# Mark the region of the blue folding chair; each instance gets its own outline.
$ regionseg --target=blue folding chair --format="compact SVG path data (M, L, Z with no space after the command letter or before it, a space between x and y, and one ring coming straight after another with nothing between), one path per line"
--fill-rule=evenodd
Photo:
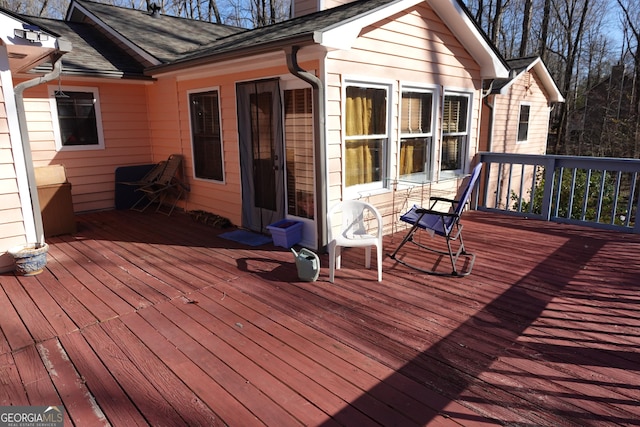
M466 276L470 274L475 260L475 255L466 251L462 235L463 226L459 222L465 207L468 202L480 175L483 163L479 163L474 169L459 199L457 200L439 197L430 197L430 207L426 209L415 205L407 212L401 216L400 220L412 225L408 232L394 252L388 256L398 262L409 267L425 273L444 276ZM441 256L448 256L452 266L452 272L435 271L438 263L431 269L416 265L397 255L400 250L409 241L420 248L433 252ZM426 230L432 237L440 236L445 238L447 251L441 250L424 244L415 240L415 233L420 230ZM441 202L449 203L450 209L445 212L435 209L436 205ZM462 256L467 262L462 270L457 267L458 260ZM452 245L454 241L458 241L458 249L454 251Z

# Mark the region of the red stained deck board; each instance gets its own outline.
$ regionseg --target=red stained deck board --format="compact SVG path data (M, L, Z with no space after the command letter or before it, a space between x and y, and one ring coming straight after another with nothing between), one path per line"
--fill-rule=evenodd
M38 350L51 378L59 396L65 408L66 416L71 417L75 425L90 426L107 426L108 424L101 410L94 404L94 400L81 377L80 377L73 364L69 359L58 339L52 339L38 344ZM44 401L42 404L47 405Z
M206 310L200 309L200 304L205 304L205 298L199 298L196 304L185 304L175 300L173 307L166 307L162 314L180 324L192 324L191 328L184 330L195 338L197 335L214 337L206 340L206 347L212 350L217 349L221 359L272 399L278 405L289 406L293 416L305 425L331 424L329 415L349 402L330 392L317 383L315 379L328 377L332 373L321 370L314 371L314 377L306 377L286 360L281 360L269 350L273 345L280 346L287 344L269 342L266 336L263 341L255 342L248 337L255 328L233 312L228 314L236 320L231 323L224 322L222 327L218 326L209 330L205 330L193 322L203 325L220 325L220 319L209 314ZM215 309L219 317L225 309L219 306ZM345 393L352 385L345 383L341 391ZM304 360L308 365L316 364L312 359ZM287 384L282 383L280 378L287 378Z
M168 297L161 291L164 291L162 282L148 284L144 281L149 279L148 275L143 275L142 278L136 277L135 269L122 269L122 263L117 259L120 257L114 256L110 251L102 251L101 245L92 240L84 240L80 239L69 243L81 253L85 254L90 261L99 266L104 271L103 276L106 280L101 280L106 284L117 284L114 286L117 293L131 304L137 304L139 307L165 301ZM170 291L170 296L174 296L174 293Z
M51 324L39 309L38 307L30 297L23 286L29 283L31 278L20 277L19 280L10 280L4 281L2 287L6 293L17 313L28 330L33 340L37 342L45 340L55 336L55 331Z
M53 262L48 262L47 267L70 292L84 304L93 314L99 320L106 320L115 317L120 313L132 310L131 306L127 304L118 297L110 290L102 285L95 277L75 260L64 252L64 243L57 245L49 245L49 257L54 258Z
M60 280L65 280L64 276L57 279L54 275L46 274L37 275L37 279L43 289L50 295L53 301L49 303L58 305L60 309L64 311L66 317L77 329L94 323L98 320L87 308L84 302L76 298L75 294L70 291L72 287L70 283L65 286L60 286ZM68 331L74 330L71 325L65 324L67 320L52 322L58 333L60 333L60 327L64 328ZM55 272L54 261L50 259L47 264L47 268ZM57 323L63 324L56 326Z
M83 330L83 336L91 347L99 356L101 361L131 399L136 407L151 425L184 425L185 421L166 398L170 396L163 396L143 372L145 368L137 365L129 359L120 346L125 343L114 342L103 329L101 325L93 325ZM137 342L130 345L137 346L144 345ZM146 362L152 364L155 359L151 359Z
M180 258L175 256L180 255L189 248L179 249L176 248L172 249L164 247L163 250L157 249L153 243L128 243L126 246L130 252L129 257L134 265L138 265L146 272L156 277L161 277L169 284L183 293L188 293L202 287L208 286L208 284L196 276L185 274L184 267L192 263L189 260L187 265L180 262Z
M447 390L463 389L468 384L468 378L460 372L450 369L447 365L435 360L426 360L416 359L419 353L399 343L385 337L375 330L368 327L366 321L362 323L362 316L356 316L356 320L351 322L345 322L344 317L351 317L346 313L331 312L323 302L310 296L305 298L301 295L299 299L305 302L299 301L294 304L302 310L294 312L288 309L289 303L282 301L278 308L290 316L311 324L326 335L342 342L348 342L358 351L365 354L395 371L399 371L401 376L407 376L421 382L430 379L432 390L440 389ZM505 406L504 411L515 419L519 418L507 407L511 397L506 395L501 402ZM269 294L275 291L264 290L261 294ZM250 285L255 288L256 283ZM425 419L429 418L425 412ZM407 360L413 361L407 364ZM272 304L274 299L270 298Z
M56 390L42 359L35 345L30 345L14 353L14 358L16 366L28 397L29 404L39 406L57 406L62 404L62 401Z
M414 397L405 396L405 404L411 402L415 399L425 399L425 405L432 404L440 400L445 400L445 397L439 397L429 390L422 388L414 393ZM359 360L359 353L349 354L352 352L346 347L342 351L337 353L340 358L344 358L348 360L355 357L358 361L358 366L366 365L369 372L374 369L377 362L371 359L363 360ZM326 335L315 334L313 342L316 343L326 341L323 345L324 348L333 351L340 345L340 341L330 340L327 341ZM227 286L231 287L235 286L238 290L242 290L247 293L251 293L251 289L261 294L259 284L254 281L247 283L243 280L242 285L246 285L246 290L240 283L236 284L228 284ZM294 322L290 319L300 319L305 316L300 312L289 312L288 308L281 309L283 315L279 317L286 319L287 323ZM356 369L352 367L352 371L350 374L347 367L342 371L345 377L349 378L349 381L357 381ZM383 368L383 372L380 373L377 381L384 380L390 376L393 376L393 371L388 368ZM300 302L294 298L288 303L284 302L285 307L297 307L302 308ZM397 381L400 391L405 387L409 390L410 381L400 379ZM342 366L334 357L328 365L334 370ZM306 328L300 328L299 335L306 336L315 332ZM385 382L379 387L381 391L375 390L383 395L389 392ZM322 354L323 348L318 348L310 351L310 353L317 354ZM425 408L425 410L417 413L423 417L431 410ZM456 408L459 413L465 413L467 410L461 407ZM213 290L206 290L207 294L213 294ZM368 386L370 387L372 378L369 378ZM320 284L312 284L308 286L320 286ZM265 291L272 294L277 291ZM210 310L217 314L219 310ZM363 387L367 388L367 383L363 383ZM229 295L231 295L232 290L228 289ZM287 324L288 329L293 326ZM391 399L388 405L395 399ZM313 344L305 343L308 346ZM304 370L306 368L302 367L300 369ZM212 295L212 299L216 298ZM290 286L295 286L291 283Z
M177 327L168 325L160 331L169 341L183 352L223 388L241 402L250 412L267 425L301 425L301 423L279 406L274 404L272 400L253 383L251 378L235 370L225 362L224 358L228 357L229 349L222 345L212 349L213 343L222 344L214 335L208 332L202 332L194 337L185 332L194 326L192 321L186 322L184 318ZM241 359L237 363L253 364L244 356L237 356ZM154 315L151 311L145 311L142 315L149 316ZM155 315L154 318L153 323L162 321ZM172 307L168 305L161 311L168 310Z
M46 289L47 283L47 279L51 277L47 275L41 275L33 277L18 277L24 289L27 293L51 326L55 331L56 335L63 334L77 329L77 326L62 307L59 306L55 300ZM55 287L54 281L49 281L50 286ZM42 276L44 284L39 280Z
M228 425L260 424L259 420L244 407L233 396L228 393L192 360L164 337L158 330L174 327L169 320L161 316L156 310L145 310L146 319L142 319L138 313L123 316L122 320L132 332L172 370L189 386L202 402L210 407L219 417L211 421L211 426Z
M183 311L202 309L202 316L209 317L204 313L212 313L216 318L203 324L212 324L222 321L228 326L233 326L239 319L242 324L248 324L239 331L256 345L264 346L286 365L298 369L300 374L296 375L273 373L278 377L290 378L293 387L298 387L301 394L312 393L311 400L321 407L329 407L334 399L327 401L317 401L322 395L310 388L309 382L299 375L304 374L346 401L350 401L355 397L363 396L369 409L383 402L392 411L387 414L390 420L410 426L412 417L419 419L429 412L433 417L437 413L425 404L421 404L422 399L434 399L433 395L426 396L427 390L409 381L404 382L401 388L385 387L376 394L369 395L368 390L380 381L370 373L376 363L367 359L367 372L348 362L350 358L359 356L336 341L319 338L317 342L310 337L315 332L295 322L287 322L290 318L274 310L265 309L261 314L247 307L247 298L240 298L242 302L237 301L230 283L226 290L224 299L216 298L212 288L201 293L197 307L188 306L180 307ZM323 346L333 349L342 347L341 357L337 357ZM265 362L265 368L273 369L271 362ZM380 376L385 377L392 373L388 370ZM295 385L294 378L299 378L300 385ZM384 416L380 414L375 419L383 420ZM402 422L402 417L409 417ZM286 323L286 327L278 322Z
M0 356L0 406L25 406L29 405L29 401L12 353L2 353Z
M160 236L153 224L139 224L135 223L124 227L119 223L115 227L105 220L102 232L109 236L122 235L119 245L129 248L135 248L130 254L137 258L142 254L148 254L143 260L146 269L150 271L164 272L168 266L164 264L166 260L176 256L175 261L182 260L188 265L196 265L201 264L207 266L215 263L219 268L212 272L221 280L228 280L238 277L238 271L236 267L230 264L227 257L220 257L217 252L208 250L208 245L197 247L205 240L215 241L214 234L210 239L207 233L211 232L210 228L191 222L187 224L197 229L196 233L199 243L194 243L194 247L190 247L188 238L193 232L188 229L175 227L163 230ZM168 272L175 272L175 277L181 281L190 280L191 278L181 273L180 269L172 269ZM197 282L183 284L189 284L188 288L183 288L184 293L207 285ZM126 244L127 239L144 243ZM153 239L148 239L149 234L155 234Z
M14 296L11 291L16 289L19 285L16 277L12 275L0 275L0 307L3 307L0 311L0 328L9 345L12 350L16 350L32 344L33 340L30 333L19 314L13 306L13 301Z
M0 275L0 282L35 280L37 288L9 287L10 296L22 300L18 314L2 289L0 295L9 311L0 312L0 367L13 382L22 382L14 361L35 348L29 330L42 330L37 316L25 318L30 327L20 330L20 314L29 306L36 308L49 323L96 403L113 425L154 424L146 394L175 407L175 421L184 423L193 404L226 420L236 421L216 403L222 397L240 407L250 424L273 424L274 415L261 416L245 407L268 402L295 423L353 425L358 420L388 423L394 410L423 425L492 425L496 423L543 426L634 425L640 417L640 373L635 367L640 360L638 326L640 236L471 212L464 217L467 248L478 253L473 273L462 279L427 276L384 257L382 283L375 281L375 270L364 270L364 251L346 250L334 285L328 282L327 254L320 254L322 269L318 282L299 282L292 253L269 244L253 248L217 238L221 231L195 223L177 211L171 216L116 210L78 216L78 234L52 239L47 270L34 279ZM147 374L152 366L193 392L195 402L171 399L172 394ZM122 287L128 296L143 298L148 304L137 309L130 302L120 314L108 306L109 287ZM111 390L124 401L118 414L135 422L121 421L107 402ZM228 367L223 388L213 374L221 363ZM21 384L0 384L0 395L28 387ZM385 236L385 252L390 252L402 236ZM114 335L106 333L121 317L127 327ZM37 357L19 363L37 369ZM315 408L308 414L302 414L300 402ZM31 381L30 385L43 395L47 388ZM421 255L412 250L406 256L421 262ZM255 385L241 382L246 377L256 378ZM75 261L88 258L91 263L82 266ZM290 393L275 393L284 385ZM65 332L76 325L82 332ZM18 327L5 337L5 329ZM269 377L277 386L269 390ZM251 403L252 392L261 396ZM236 377L240 384L228 384Z
M130 287L110 274L105 268L105 264L109 264L110 262L87 248L80 242L64 242L60 241L59 247L63 247L67 255L84 268L91 264L91 281L102 286L100 290L95 292L101 292L108 299L104 301L113 306L114 310L121 314L131 311L132 308L138 309L153 304L146 297L149 295L143 295ZM157 298L158 292L149 289L152 294L151 298ZM106 295L111 293L112 295L107 296Z
M49 256L46 269L51 273L46 279L40 278L38 280L45 280L53 286L48 288L50 293L53 295L57 302L76 323L80 327L87 326L96 322L112 318L116 316L116 312L109 307L67 269L65 265L60 263L54 256ZM84 309L76 306L80 304ZM53 245L49 245L50 251Z
M102 324L102 327L131 362L149 382L167 401L184 420L187 425L201 425L214 426L218 421L219 417L206 406L202 404L195 394L163 362L130 331L122 321L118 319Z
M59 337L62 345L81 377L86 383L89 390L109 422L114 426L146 426L147 422L102 362L98 356L79 331Z

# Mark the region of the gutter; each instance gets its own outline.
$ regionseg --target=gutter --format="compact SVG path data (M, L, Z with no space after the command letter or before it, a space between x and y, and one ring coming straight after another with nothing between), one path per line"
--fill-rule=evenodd
M315 191L317 199L315 204L317 231L317 250L324 250L327 244L326 238L327 220L327 169L326 154L325 121L325 95L323 82L313 74L300 68L297 62L297 54L300 48L299 46L290 46L285 49L287 67L291 74L311 85L313 89L314 147L315 185Z
M71 51L72 46L70 42L63 38L58 38L56 42L56 50L50 56L53 67L51 72L39 77L17 84L14 88L14 93L23 153L32 208L36 237L39 241L35 242L35 247L38 248L44 245L44 231L39 200L37 194L37 187L36 183L27 124L26 113L24 106L24 98L23 94L26 89L43 84L58 78L62 70L62 64L61 59L64 54Z

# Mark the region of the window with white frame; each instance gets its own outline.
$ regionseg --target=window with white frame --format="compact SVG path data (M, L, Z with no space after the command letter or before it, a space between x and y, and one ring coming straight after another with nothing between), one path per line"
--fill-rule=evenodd
M217 90L208 90L206 91L189 93L190 122L191 128L194 173L196 178L218 181L224 181L222 142L220 120L219 94Z
M520 106L519 117L517 138L517 142L526 142L528 139L528 134L530 115L530 105L526 104L521 104Z
M421 89L406 88L402 90L401 101L400 124L400 145L399 174L401 180L413 182L425 182L431 180L431 160L433 136L432 132L434 95L432 91Z
M471 94L461 93L446 93L443 100L442 123L441 169L441 177L454 176L462 174L469 136L469 111Z
M346 88L345 127L345 160L344 171L346 187L357 187L363 189L383 188L386 171L387 154L389 137L388 122L389 96L390 88L386 85L380 85L356 83L347 83Z
M49 87L49 93L54 116L58 119L54 126L54 131L57 150L73 150L104 149L104 142L98 89L90 87Z

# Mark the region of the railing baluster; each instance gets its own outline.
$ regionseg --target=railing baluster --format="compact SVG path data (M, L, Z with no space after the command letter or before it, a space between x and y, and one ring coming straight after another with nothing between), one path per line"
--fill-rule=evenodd
M575 192L575 188L577 172L577 168L573 168L571 180L571 187L569 199L569 205L566 218L572 218L573 212L573 207Z
M606 174L607 170L602 170L601 172L600 189L597 202L596 217L596 222L600 223L601 216L602 204L605 184Z
M558 168L557 181L557 187L555 201L556 205L555 206L555 211L554 215L555 217L559 217L559 211L561 200L561 193L563 177L564 172L564 168L560 167L562 168Z
M496 184L496 190L494 204L495 208L499 209L500 207L499 200L500 202L500 195L502 183L502 175L503 163L501 162L499 163L498 164L498 170Z
M611 215L611 219L610 224L615 226L615 222L617 218L617 209L620 193L620 189L622 173L621 171L618 171L616 175L616 183L614 191L614 197Z
M524 185L525 169L525 165L523 164L521 165L520 178L520 184L518 194L518 206L517 211L520 212L522 211L523 191Z
M638 197L638 202L635 212L633 210L633 206L631 201L629 203L629 214L627 215L630 219L633 214L633 233L640 233L640 221L638 221L638 212L640 212L640 197ZM636 190L638 183L638 173L634 171L633 177L632 189L634 190L630 193L634 195L638 193ZM632 196L630 200L633 200Z
M510 209L510 203L509 203L511 191L511 185L513 170L513 165L511 162L508 166L508 171L507 190L505 196L505 208L508 212Z
M582 206L582 210L580 218L581 221L585 221L586 215L586 210L588 205L588 201L590 188L590 181L592 173L592 169L587 169L587 173L586 177L584 194ZM575 175L575 170L574 173Z
M634 204L633 203L636 193L637 184L638 180L638 172L634 172L632 180L630 184L630 194L626 218L626 226L629 227L633 214L634 228L634 232L640 232L640 223L637 219L638 210L637 209L634 216L633 211ZM640 209L640 196L638 199L638 209Z
M538 165L534 164L533 167L533 175L531 188L529 206L529 213L533 212L534 205L536 193L536 189L537 173Z

